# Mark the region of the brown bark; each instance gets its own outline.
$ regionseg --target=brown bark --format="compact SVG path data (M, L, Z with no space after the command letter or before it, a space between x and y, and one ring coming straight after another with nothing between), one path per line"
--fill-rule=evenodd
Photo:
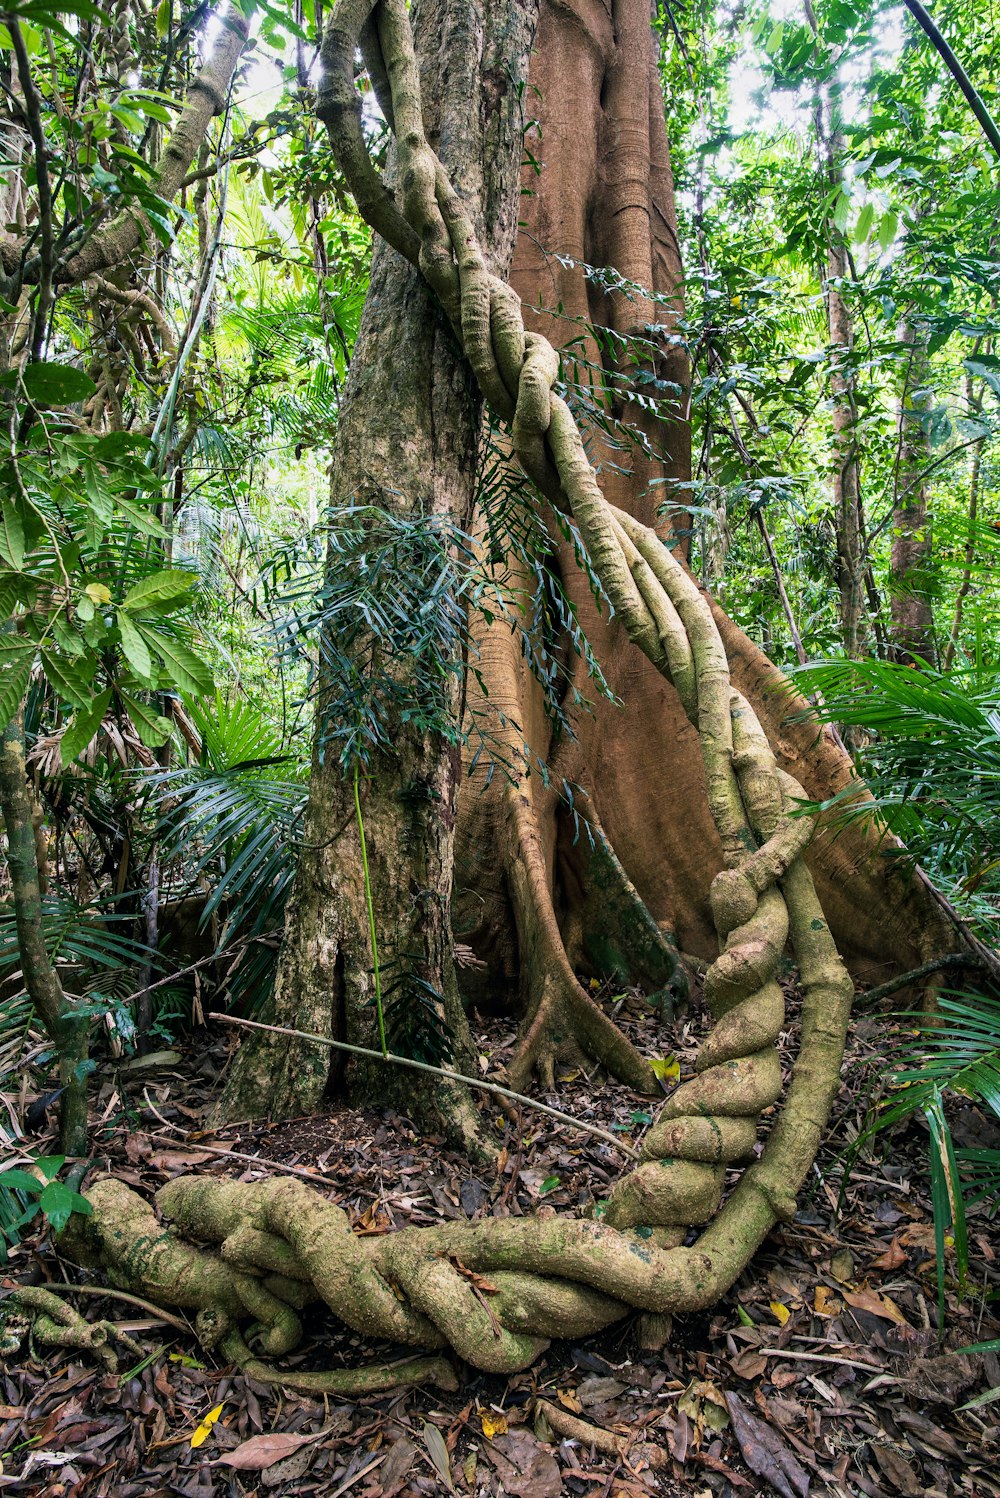
M442 314L417 273L381 240L375 251L369 295L341 406L331 488L334 505L367 504L396 517L416 517L468 529L482 403ZM456 1065L469 1062L468 1041L454 976L450 915L458 751L443 734L399 718L360 776L363 818L380 959L390 974L406 973L441 996L443 1018L456 1038ZM373 959L353 787L341 766L335 741L325 746L322 696L303 851L288 919L273 1014L277 1022L366 1046L375 1042ZM515 80L525 72L535 7L527 0L495 5L424 0L416 20L425 98L436 101L426 124L462 196L482 204L482 243L505 273L515 233L521 118ZM241 1046L220 1111L231 1116L298 1113L317 1108L331 1083L329 1053L319 1046L254 1038ZM352 1097L413 1107L419 1100L413 1079L390 1068L353 1068L333 1080ZM462 684L461 669L442 679L437 707L441 725L460 723ZM452 1124L471 1135L475 1114L453 1089L428 1099ZM412 664L382 655L370 665L396 672L403 686ZM339 567L336 550L331 548L329 568Z
M604 1056L580 1028L587 1011L570 971L606 973L594 926L610 913L584 904L572 816L556 790L564 778L578 786L574 808L600 826L642 906L681 951L708 960L718 951L707 893L723 858L705 801L703 767L697 739L673 688L629 644L621 624L599 609L567 543L556 547L560 575L619 705L579 681L594 710L569 709L576 739L555 736L540 695L505 625L484 631L479 665L488 695L470 680L470 713L491 719L512 752L527 744L527 762L549 764L552 789L526 769L512 782L478 764L462 783L456 851L456 926L486 964L499 998L519 989L527 1019L512 1079L521 1087L533 1065L550 1077L554 1062L581 1045L637 1085L632 1059L619 1052ZM543 3L530 81L541 131L531 153L542 162L541 175L525 169L524 226L513 258L512 284L533 312L529 324L600 367L602 356L588 324L606 324L622 334L656 324L656 373L683 386L688 381L684 355L668 334L680 308L680 268L669 159L645 0L619 0L611 9L593 0ZM838 943L859 977L873 982L954 944L946 922L871 836L856 829L820 836L808 859ZM737 625L715 609L736 685L754 704L782 765L819 801L834 795L852 780L850 759L815 722L789 722L807 706ZM619 418L640 430L653 451L608 452L601 483L611 502L648 523L666 498L681 500L690 469L688 430L677 413L660 420L621 396L624 371L604 357L605 400ZM858 516L850 405L843 401L838 473L847 481L843 511L852 524ZM606 294L586 276L585 265L612 266L623 278L657 296ZM850 596L844 601L855 643L860 629L860 568L852 562ZM649 107L641 119L635 101L645 93ZM837 326L833 341L849 344L849 333ZM574 365L565 357L563 375L572 379Z
M920 660L934 664L936 657L930 571L933 554L928 492L923 474L928 462L929 436L921 418L929 404L926 386L930 373L925 341L909 322L903 322L899 332L900 342L911 351L906 363L898 416L898 455L895 485L890 573L891 637L894 659L905 664Z
M42 925L42 901L32 803L25 769L23 727L20 716L5 727L0 736L0 811L7 840L6 859L10 875L19 954L25 989L57 1052L60 1088L60 1143L66 1154L85 1155L87 1148L87 1099L86 1066L88 1034L87 1020L76 1017L45 946Z

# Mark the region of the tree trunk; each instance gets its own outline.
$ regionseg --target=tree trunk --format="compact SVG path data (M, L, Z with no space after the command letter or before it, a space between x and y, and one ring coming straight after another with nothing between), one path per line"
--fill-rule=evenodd
M371 929L374 925L388 1020L425 1014L431 1029L450 1034L455 1065L469 1063L469 1042L455 981L450 920L453 834L460 756L457 744L464 680L461 637L450 639L445 671L373 637L350 644L356 695L375 694L371 709L386 713L379 742L369 746L363 721L355 745L344 742L343 614L331 615L324 632L317 730L302 858L291 902L273 1010L274 1021L362 1045L378 1044ZM417 616L430 566L461 573L463 540L470 522L482 402L445 319L417 272L380 239L375 248L370 289L341 407L331 489L334 514L327 577L331 592L340 584L342 527L360 523L370 528L370 602ZM470 4L465 0L423 0L415 20L425 100L433 101L426 126L463 199L482 205L481 240L500 275L506 274L515 233L523 103L516 81L525 76L536 11L530 0ZM253 1037L239 1049L220 1109L222 1116L285 1115L315 1110L335 1081L338 1091L357 1100L427 1106L467 1137L473 1132L475 1112L453 1089L420 1098L411 1075L383 1066L330 1069L329 1049ZM351 770L361 756L357 812ZM445 613L457 603L453 587L441 605ZM352 517L336 516L346 506L366 507Z
M7 857L23 979L26 992L57 1052L60 1090L60 1145L67 1155L84 1156L87 1151L87 1067L88 1023L74 1014L72 1002L67 999L44 943L38 853L25 765L23 727L20 717L6 726L0 736L0 810L7 839Z
M705 797L705 772L699 742L674 689L631 645L621 624L596 602L573 545L552 527L547 558L597 656L614 701L602 698L577 659L561 704L572 731L557 730L509 620L474 618L476 661L467 681L468 748L457 813L453 910L455 935L478 956L474 1001L522 1008L522 1039L509 1079L518 1088L536 1071L549 1083L560 1060L597 1059L639 1092L657 1087L648 1065L582 988L577 974L636 979L652 991L684 992L679 950L708 961L719 951L708 890L724 860ZM683 547L690 433L681 415L688 375L678 323L681 270L668 148L648 0L616 0L612 10L594 0L544 0L527 95L539 123L522 174L521 225L511 275L530 325L564 348L563 375L637 434L624 455L594 423L589 433L608 498L647 523L671 501L676 514L658 524ZM397 257L381 244L340 423L333 493L391 504L400 491L434 513L461 518L467 511L477 407L439 312ZM316 754L303 859L292 904L274 1014L278 1023L363 1043L373 1035L371 960L351 792L334 757ZM454 772L447 750L402 732L399 757L375 756L365 806L380 945L385 953L420 952L423 972L445 997L451 993L447 935ZM860 976L874 982L950 946L946 922L875 841L856 828L819 839L809 859L838 940ZM807 707L772 664L721 611L715 611L737 686L755 705L782 766L822 801L852 781L851 761L815 722L787 720ZM315 1108L329 1083L328 1058L314 1047L244 1042L224 1103L228 1116ZM399 788L428 783L442 799L414 804ZM501 200L503 154L494 151L486 185ZM434 891L418 908L398 873L405 868L415 890ZM434 78L445 46L432 55L424 42L425 73ZM527 572L510 579L511 591L531 597ZM463 149L477 113L462 105ZM440 147L466 162L455 141L445 130ZM634 339L597 338L595 323ZM635 399L653 388L660 410ZM611 267L618 276L591 276L589 266ZM353 1096L374 1095L368 1078Z
M861 521L860 475L857 442L857 410L854 395L854 378L849 363L854 350L853 318L842 287L852 277L846 242L831 217L827 224L828 241L824 291L830 344L833 445L832 485L837 545L841 635L845 654L854 659L861 655L865 642L863 529ZM818 141L825 169L827 192L843 187L843 137L827 90L816 106L815 116Z
M910 322L904 322L899 331L900 342L911 351L906 363L898 417L898 456L895 486L890 576L891 636L894 659L904 664L920 660L934 664L936 657L930 569L933 555L928 493L923 474L928 462L929 438L925 420L931 397L927 384L930 374L926 343Z
M617 974L662 987L680 951L708 961L718 952L707 892L723 858L706 802L699 742L672 687L630 646L621 623L602 612L568 542L562 540L551 558L617 703L599 695L578 664L575 683L593 709L566 706L575 736L556 733L508 625L482 630L479 680L469 680L469 722L489 721L516 761L549 766L546 780L526 768L511 780L468 757L460 800L456 858L455 929L485 963L489 996L498 1003L519 992L526 1019L511 1081L522 1087L534 1068L548 1081L557 1062L586 1051L639 1089L647 1084L641 1060L610 1033L574 976ZM533 316L525 320L564 348L563 379L589 359L620 392L622 371L602 352L619 340L596 341L591 324L606 324L619 334L654 327L656 376L686 386L686 355L671 333L681 309L679 256L670 163L646 0L619 0L610 8L583 0L545 0L531 75L541 171L525 168L524 225L513 257L512 284ZM808 860L838 944L860 978L871 982L955 944L947 923L873 836L856 828L819 836ZM742 630L715 608L736 686L752 701L781 764L819 801L834 796L854 778L850 759L815 721L789 721L808 707ZM649 524L666 500L681 505L690 471L689 432L680 416L681 402L658 416L615 395L607 404L645 437L651 452L607 453L601 485L614 504ZM838 495L842 513L851 527L844 609L855 651L860 638L862 581L852 407L846 380L838 402ZM611 266L631 289L609 294L586 267ZM851 330L834 321L832 341L849 347ZM592 825L599 858L577 826L581 817ZM676 515L658 525L663 535L684 525ZM572 807L559 789L567 782L573 790ZM600 431L590 431L594 451L600 451Z

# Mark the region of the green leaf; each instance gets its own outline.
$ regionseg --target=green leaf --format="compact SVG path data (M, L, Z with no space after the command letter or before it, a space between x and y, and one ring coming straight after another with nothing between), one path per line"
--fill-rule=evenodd
M130 695L123 693L122 698L130 717L143 744L149 748L158 748L170 737L172 726L169 719L152 711L150 707Z
M196 575L188 571L173 569L158 572L142 579L131 587L122 602L122 607L136 613L145 612L165 612L163 605L174 606L190 592L197 580Z
M117 621L121 637L122 650L131 668L142 681L152 680L153 664L147 644L133 622L123 608L117 611Z
M160 0L156 13L156 31L158 38L163 39L168 34L172 13L172 0Z
M50 1182L55 1179L65 1162L65 1156L45 1156L37 1159L35 1163L45 1181Z
M19 649L4 653L4 657L0 663L0 726L5 726L16 717L27 689L35 654L35 646L25 645Z
M46 677L63 699L75 707L86 709L92 700L93 694L90 681L97 663L93 659L81 664L47 650L42 652L41 660Z
M12 500L5 497L0 503L0 553L14 570L21 571L25 548L25 536L22 516Z
M61 757L63 765L68 765L78 758L89 746L99 728L111 699L111 689L109 688L94 700L89 710L79 711L62 735L61 744Z
M40 1207L51 1226L57 1233L63 1230L74 1212L89 1216L93 1210L91 1203L86 1198L60 1181L52 1181L45 1188L39 1200Z
M868 203L861 209L854 233L855 243L864 243L870 235L874 220L874 207L873 203Z
M850 215L851 201L849 196L842 188L835 201L833 213L833 221L836 228L841 234L846 233Z
M69 365L53 362L35 362L26 366L22 378L27 393L34 402L46 405L60 405L76 403L87 399L97 391L94 381L83 371Z
M899 223L898 216L894 211L890 210L883 215L880 222L878 233L878 241L880 248L884 251L888 250L896 238Z
M138 627L148 646L163 660L167 674L178 689L194 696L201 696L213 690L213 679L210 669L194 652L174 638L153 629L143 622Z
M0 1172L0 1186L24 1192L33 1195L39 1195L44 1188L43 1183L31 1174L16 1167L13 1167Z

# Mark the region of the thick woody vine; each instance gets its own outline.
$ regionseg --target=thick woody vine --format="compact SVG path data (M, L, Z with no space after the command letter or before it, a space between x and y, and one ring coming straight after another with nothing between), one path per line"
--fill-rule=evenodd
M470 219L423 133L419 79L404 0L339 0L326 32L321 113L360 209L376 230L421 271L441 302L487 399L508 429L517 456L548 502L573 519L610 603L636 645L673 684L700 739L709 802L725 858L710 895L722 952L705 977L706 1000L713 1022L692 1077L667 1098L641 1144L641 1163L622 1176L591 1219L499 1220L407 1230L377 1238L356 1238L344 1213L298 1180L281 1178L250 1185L184 1176L161 1188L155 1210L119 1181L101 1179L88 1192L93 1215L74 1220L60 1241L71 1257L148 1300L193 1311L199 1337L256 1376L314 1392L360 1392L404 1382L454 1380L446 1349L479 1368L505 1373L527 1366L553 1337L584 1336L638 1309L653 1316L710 1306L730 1287L775 1222L789 1217L818 1147L837 1087L853 987L837 952L802 857L813 824L794 810L802 788L778 768L757 716L731 682L726 655L707 600L657 534L605 501L570 409L554 389L560 358L544 337L524 331L518 299L484 262ZM302 1310L323 1300L352 1330L430 1353L392 1366L321 1373L277 1372L268 1361L292 1351L302 1337ZM723 1203L727 1173L754 1155L760 1113L779 1101L781 1078L776 1042L786 1017L776 971L790 940L802 990L801 1046L785 1099L759 1159L745 1168ZM381 182L366 151L353 69L358 45L396 138L399 204ZM59 1338L72 1340L74 1327L60 1322Z

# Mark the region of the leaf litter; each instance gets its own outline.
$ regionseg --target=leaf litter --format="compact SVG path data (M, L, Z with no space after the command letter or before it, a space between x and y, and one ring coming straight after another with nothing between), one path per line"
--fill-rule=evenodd
M118 1374L30 1345L0 1368L0 1491L40 1498L264 1498L270 1494L410 1498L426 1494L575 1498L741 1498L777 1494L782 1498L1000 1498L1000 1430L988 1394L1000 1385L996 1353L957 1350L1000 1336L995 1307L1000 1280L990 1222L970 1214L974 1291L960 1301L949 1273L944 1334L938 1332L933 1220L920 1127L912 1122L843 1181L839 1158L862 1129L868 1089L885 1063L885 1025L866 1018L855 1024L831 1136L794 1221L778 1227L728 1296L710 1311L675 1318L664 1347L645 1347L646 1328L637 1316L579 1345L556 1344L530 1369L505 1379L468 1370L457 1394L409 1390L353 1401L313 1399L254 1384L151 1315L128 1323L149 1351L142 1361ZM137 1082L109 1073L95 1098L102 1151L96 1162L146 1193L191 1167L250 1180L290 1168L347 1209L358 1234L382 1234L407 1225L581 1210L606 1191L624 1163L609 1144L526 1112L515 1123L487 1112L501 1142L496 1171L477 1170L395 1113L348 1110L276 1125L246 1124L209 1133L199 1128L226 1060L226 1041L200 1038L178 1062L174 1052ZM636 1144L649 1121L648 1104L597 1073L562 1076L557 1105ZM665 1028L639 993L613 995L618 1020L647 1055L671 1057L685 1076L694 1062L698 1024L689 1016ZM319 1315L310 1345L289 1361L307 1366L347 1366L392 1353ZM12 1254L5 1285L80 1279L44 1239L28 1240ZM91 1294L73 1301L85 1315L122 1319L121 1304ZM515 1033L500 1026L480 1046L498 1064L511 1051ZM575 1422L565 1437L545 1418L543 1407Z

